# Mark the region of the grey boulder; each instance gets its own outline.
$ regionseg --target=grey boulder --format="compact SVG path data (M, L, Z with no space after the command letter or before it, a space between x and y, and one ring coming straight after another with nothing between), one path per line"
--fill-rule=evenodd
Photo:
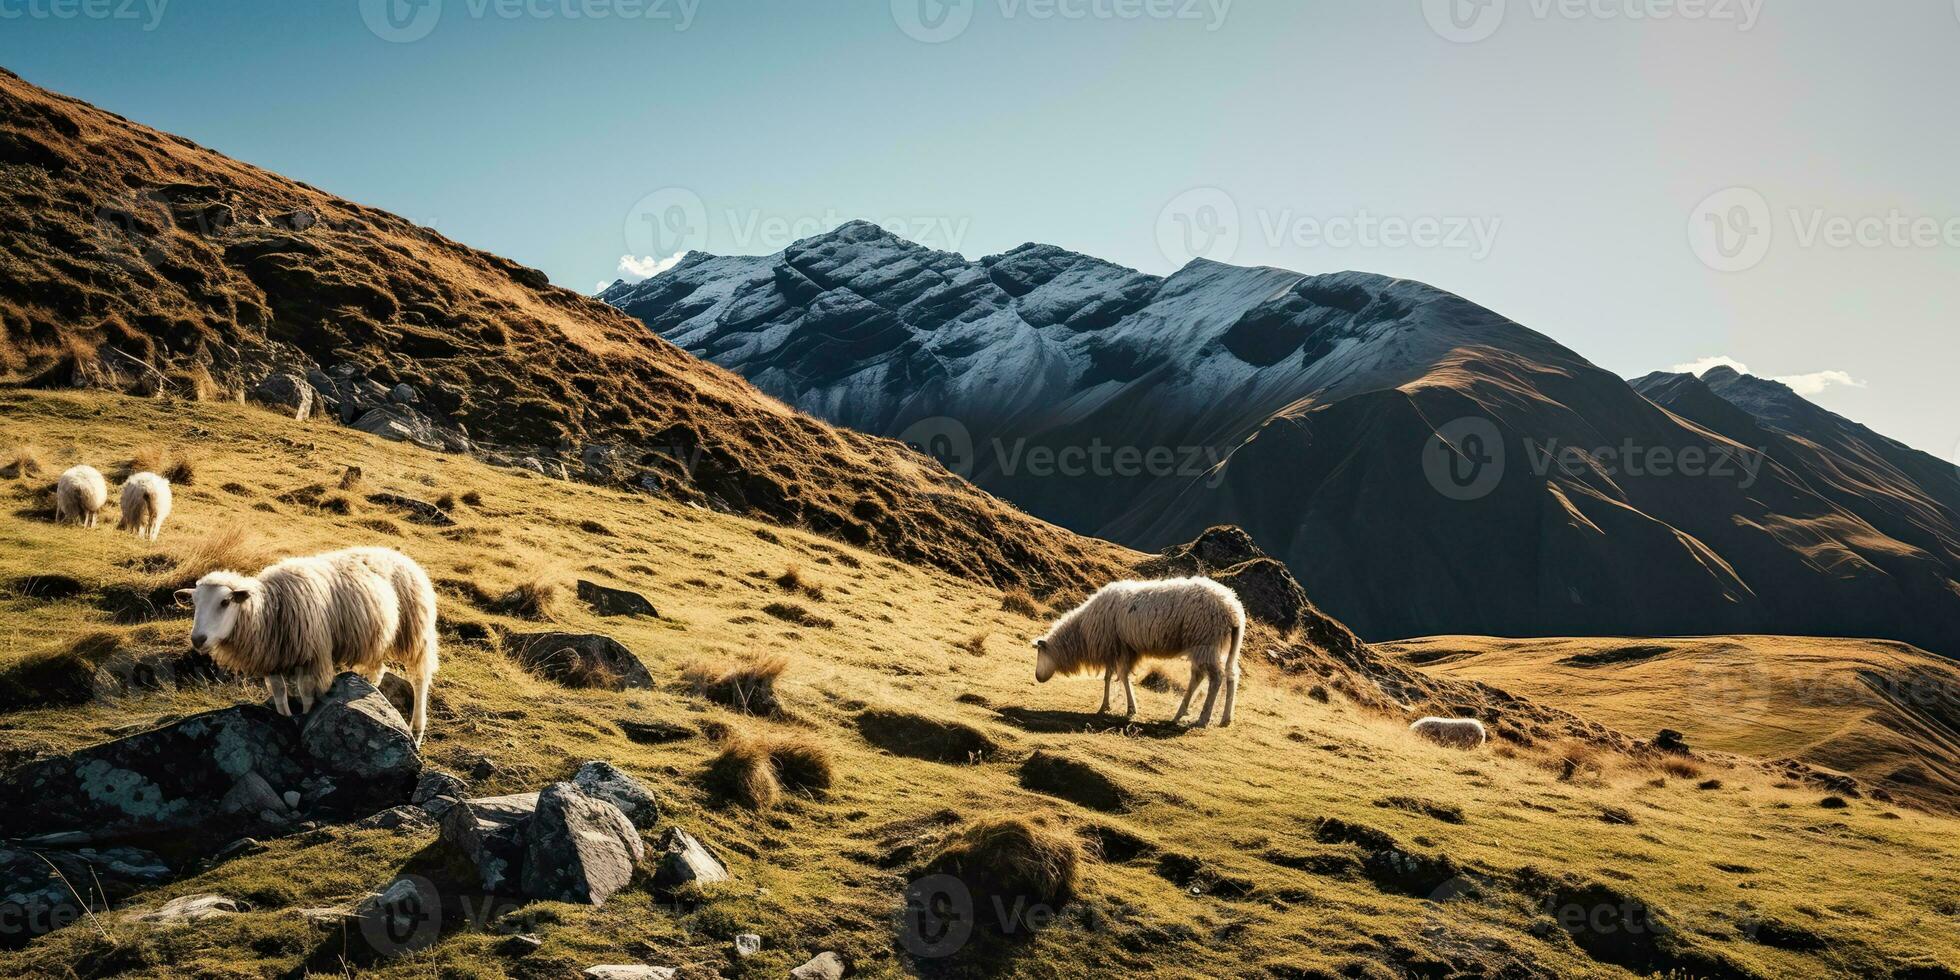
M662 837L658 849L663 854L653 882L656 887L671 889L690 884L708 884L729 880L731 876L724 865L694 836L677 827L670 827Z
M571 783L556 783L540 793L533 817L526 828L526 850L522 873L522 891L527 898L600 905L629 883L646 852L635 828L615 805L586 795Z
M293 373L280 372L269 375L260 381L250 393L250 398L258 403L290 412L294 418L302 421L309 418L313 410L315 398L314 386L305 378Z
M119 848L33 851L0 845L0 926L0 948L17 948L31 939L79 921L94 907L116 902L133 893L168 881L172 871L156 854L134 848ZM87 895L87 906L76 896Z
M482 887L489 893L512 895L521 893L521 873L526 847L526 826L536 811L539 793L525 793L499 797L454 801L441 820L441 837L462 853L476 867Z
M846 972L844 961L837 953L826 950L790 971L790 976L795 980L842 980Z
M578 597L601 617L641 615L659 619L659 614L653 604L642 595L635 592L603 586L588 580L579 580L576 587Z
M604 761L592 760L582 764L572 778L572 783L588 796L608 802L619 809L635 827L643 830L652 828L658 820L657 802L649 789L635 778Z
M307 719L300 737L303 748L321 770L357 786L362 792L393 799L406 799L414 790L423 765L406 723L386 697L364 678L351 672L338 675Z
M505 638L505 648L517 661L531 671L568 687L616 690L649 689L653 686L651 675L641 661L629 650L612 638L596 634L545 633L513 634Z

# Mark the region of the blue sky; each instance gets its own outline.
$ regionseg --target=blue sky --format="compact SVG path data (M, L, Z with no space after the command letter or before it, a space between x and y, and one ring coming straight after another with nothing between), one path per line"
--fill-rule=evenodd
M1626 375L1722 356L1802 386L1823 404L1945 458L1960 456L1954 311L1960 308L1960 135L1950 105L1960 86L1960 12L1952 0L1767 5L1761 0L809 0L0 0L0 63L35 82L532 265L580 291L688 248L762 253L851 216L877 220L927 244L978 256L1041 240L1166 274L1191 254L1316 272L1355 268L1426 280L1497 309Z

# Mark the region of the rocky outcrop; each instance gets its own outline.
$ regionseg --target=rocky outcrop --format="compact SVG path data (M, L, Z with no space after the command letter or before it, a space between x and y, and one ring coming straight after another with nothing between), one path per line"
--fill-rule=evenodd
M92 912L111 906L133 893L169 881L173 870L157 854L137 848L123 847L72 849L36 848L0 843L0 949L19 947L35 937L75 923Z
M600 904L628 884L646 853L634 824L612 802L588 795L572 782L560 782L540 792L452 802L441 820L441 837L476 868L479 882L486 892L543 900Z
M0 838L56 835L67 846L138 841L186 859L212 855L231 842L251 834L284 833L305 821L349 819L408 801L422 766L399 715L363 678L343 673L302 723L253 704L202 713L166 726L29 764L0 779L0 799L14 801L0 808Z
M504 638L504 649L522 665L534 673L569 687L615 690L652 688L652 677L640 659L616 640L602 635L547 632L528 634L512 634Z
M1265 554L1246 531L1233 525L1210 528L1191 542L1167 549L1143 567L1150 575L1207 576L1234 590L1251 619L1267 624L1285 634L1296 634L1313 646L1347 660L1359 657L1366 644L1342 623L1321 611L1283 564Z
M724 864L693 835L677 827L669 827L662 837L656 850L660 855L660 863L653 880L654 886L671 890L690 884L709 884L729 880L730 875Z
M576 586L578 596L597 614L603 617L638 615L659 618L659 614L651 602L639 593L605 586L586 580L579 580Z
M572 783L589 796L611 803L619 809L635 827L644 830L654 827L658 819L658 807L652 792L637 779L604 761L594 760L583 763L572 777Z
M318 768L347 782L365 784L384 798L407 799L415 789L423 766L407 724L384 695L358 674L344 673L338 676L307 718L301 733L302 747Z
M525 831L526 846L522 874L522 893L531 899L600 905L628 884L646 853L635 827L615 805L586 795L571 783L556 783L540 793L534 813Z

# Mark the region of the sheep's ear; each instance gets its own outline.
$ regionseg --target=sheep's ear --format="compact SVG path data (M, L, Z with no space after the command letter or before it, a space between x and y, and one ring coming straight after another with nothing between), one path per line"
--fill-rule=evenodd
M252 594L246 590L233 590L231 596L233 602L238 603L243 603L249 599Z
M1032 646L1038 650L1045 649L1047 642L1048 642L1046 638L1038 638L1032 641Z
M174 599L177 605L181 607L188 607L193 604L194 590L188 588L176 590L174 594Z

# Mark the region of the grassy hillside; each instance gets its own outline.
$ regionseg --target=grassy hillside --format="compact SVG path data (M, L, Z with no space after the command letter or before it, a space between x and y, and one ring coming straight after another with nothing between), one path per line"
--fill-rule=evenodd
M356 543L392 543L418 558L443 585L444 666L436 684L428 760L453 773L483 768L478 794L526 791L599 757L642 777L660 796L663 823L688 827L727 857L735 881L673 903L638 885L599 908L535 903L511 914L542 946L519 956L498 930L454 924L434 948L367 967L385 976L564 977L594 963L647 962L705 975L776 976L824 948L841 951L858 975L1401 976L1624 977L1651 970L1701 976L1954 976L1960 915L1945 868L1960 866L1960 822L1862 800L1826 809L1823 792L1722 763L1644 761L1562 742L1459 753L1411 740L1402 724L1249 656L1235 728L1180 732L1148 724L1123 729L1088 716L1100 693L1092 682L1034 684L1026 640L1042 626L1000 592L812 536L668 501L485 466L235 405L0 391L0 450L35 446L41 473L0 481L0 695L0 759L10 764L254 696L239 684L125 693L101 684L60 705L34 706L53 692L26 682L47 658L181 649L185 620L134 601L228 554L241 562ZM434 833L330 826L275 839L0 958L0 974L48 976L267 975L343 971L301 910L350 904L408 869L447 880ZM945 960L914 960L899 941L905 890L952 840L996 818L1028 819L1041 838L1084 849L1068 900L1031 940L974 946ZM85 460L103 468L157 453L195 466L159 545L47 523L42 493L59 469ZM612 634L646 661L656 688L624 693L571 690L528 674L502 653L495 632L542 625ZM711 791L710 762L747 738L813 744L831 761L833 788L749 809ZM779 657L781 718L756 718L712 702L688 677ZM206 891L248 900L253 911L188 929L156 930L123 921L122 911ZM577 577L641 591L661 619L595 618L570 592ZM382 492L450 502L456 527L429 527L368 498ZM763 935L763 953L737 963L727 952L735 932ZM1169 716L1176 691L1139 691L1148 721ZM1644 909L1668 931L1610 925ZM975 755L956 728L967 725L993 747ZM362 468L358 486L340 489L348 465ZM500 600L525 584L538 601Z
M1720 637L1634 640L1610 638L1499 640L1477 637L1441 637L1378 645L1380 651L1442 679L1484 682L1559 705L1625 731L1650 733L1664 727L1684 731L1693 747L1774 759L1791 758L1842 772L1897 796L1951 812L1960 807L1960 664L1892 641L1770 636Z

